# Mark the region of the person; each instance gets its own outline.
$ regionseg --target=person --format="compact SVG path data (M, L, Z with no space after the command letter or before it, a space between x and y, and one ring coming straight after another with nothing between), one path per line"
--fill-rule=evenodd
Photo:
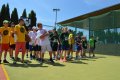
M15 26L15 30L14 31L16 32L14 32L16 36L16 41L15 54L15 59L13 63L16 64L17 62L18 55L21 49L22 55L22 61L20 62L25 63L24 61L24 57L26 49L26 45L25 36L27 33L25 27L23 26L24 24L24 20L23 19L19 19L19 24Z
M81 57L82 53L82 44L80 35L78 34L75 39L76 47L77 49L76 54L76 58L74 59L78 60L79 58L79 52Z
M83 53L82 57L86 57L86 53L88 45L86 38L86 37L83 36L82 39L82 45Z
M10 31L10 56L12 60L14 60L13 53L15 49L15 45L14 36L14 29L15 25L12 21Z
M53 43L52 37L54 36L54 33L56 30L54 27L53 30L49 30L48 33L49 31L49 37L51 48ZM53 61L55 59L56 55L53 50L53 47L52 49L53 53L52 51L53 55Z
M68 38L69 42L69 52L68 56L71 60L73 57L73 52L74 40L74 36L71 29L70 31L69 29L69 40Z
M38 23L38 27L39 29L37 33L38 37L39 38L40 38L41 52L40 64L41 63L43 63L44 59L44 55L45 51L48 51L50 56L50 62L54 63L53 59L52 58L52 49L50 43L49 37L49 33L44 29L43 28L42 23Z
M93 56L91 57L95 57L95 53L94 52L96 45L95 43L97 42L94 38L94 36L91 36L89 40L89 56L90 58L92 53Z
M4 52L4 58L3 63L9 63L6 59L7 53L9 50L9 45L10 39L9 41L10 28L8 27L9 25L9 21L8 20L4 20L3 23L3 27L0 28L0 32L2 36L2 46L0 54L0 64L1 62L2 53L4 50L5 54Z
M58 43L60 43L59 36L56 30L55 32L54 30L53 35L51 38L52 44L51 44L54 56L55 56L55 60L59 59L58 58L58 52L57 54L58 47Z
M67 27L65 27L63 28L63 32L60 37L60 38L62 45L62 53L64 57L63 60L59 60L62 62L66 62L67 61L66 56L68 54L69 46L68 39L69 35ZM61 59L62 59L62 58L61 57Z
M32 27L32 31L29 32L28 34L31 39L31 41L29 42L30 58L32 60L33 58L35 58L35 54L36 54L36 45L35 45L35 40L37 35L37 32L36 32L36 27L34 26L34 27ZM34 51L34 54L32 55L32 51ZM34 55L34 56L33 56Z
M26 28L27 34L25 35L26 39L25 37L26 45L26 56L28 59L29 54L28 56L29 50L29 42L31 42L31 39L29 35L28 35L31 30L31 28Z

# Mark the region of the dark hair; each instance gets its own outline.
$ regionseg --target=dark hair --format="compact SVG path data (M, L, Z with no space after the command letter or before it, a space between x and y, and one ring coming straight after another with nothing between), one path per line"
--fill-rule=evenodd
M59 32L55 31L54 34L58 35L58 33Z
M71 28L70 30L69 28L69 32L72 32Z
M43 25L42 24L42 23L38 23L37 26Z
M23 19L19 19L19 23L21 21L25 21Z

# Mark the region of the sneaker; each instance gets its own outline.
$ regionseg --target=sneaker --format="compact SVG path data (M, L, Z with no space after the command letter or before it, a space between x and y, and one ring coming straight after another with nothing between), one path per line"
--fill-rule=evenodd
M91 56L94 57L95 57L95 55Z
M66 57L65 59L64 57L63 62L67 62Z
M80 58L77 56L76 55L75 60L78 60Z
M32 58L35 59L35 55L33 55Z
M11 57L11 60L14 60L14 57Z
M54 63L53 59L50 59L50 62L53 63Z
M63 62L62 58L61 60L60 58L60 62Z
M39 58L39 63L43 63L45 61L43 59Z
M32 60L33 56L32 58L32 54L30 54L30 60Z
M17 61L14 61L13 64L17 64Z
M27 59L28 58L28 54L26 54Z
M17 59L17 61L20 61L21 60L18 56Z
M0 63L1 65L1 61L0 59Z
M3 63L10 63L6 60L7 59L3 60Z

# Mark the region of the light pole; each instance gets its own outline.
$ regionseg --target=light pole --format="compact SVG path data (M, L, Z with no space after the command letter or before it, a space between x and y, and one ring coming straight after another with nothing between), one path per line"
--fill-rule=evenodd
M58 11L59 11L61 10L56 8L52 10L56 13L55 20L55 28L56 30L57 21Z

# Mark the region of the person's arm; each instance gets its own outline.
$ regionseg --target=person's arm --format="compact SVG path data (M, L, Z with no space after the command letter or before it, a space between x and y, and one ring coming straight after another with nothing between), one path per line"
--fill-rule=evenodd
M14 33L17 34L17 24L14 29Z

